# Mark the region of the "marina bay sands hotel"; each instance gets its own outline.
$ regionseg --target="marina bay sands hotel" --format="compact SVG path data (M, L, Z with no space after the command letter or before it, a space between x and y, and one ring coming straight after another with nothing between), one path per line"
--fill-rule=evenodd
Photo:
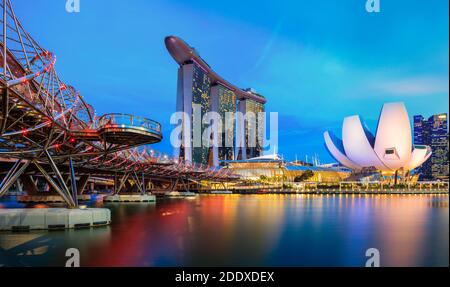
M181 39L174 36L165 37L165 45L171 55L179 65L177 89L177 111L182 113L191 120L183 121L181 135L181 146L175 148L174 156L187 161L212 166L218 166L221 160L243 160L261 155L262 151L261 141L254 140L254 133L263 133L264 125L264 119L258 117L258 113L264 112L266 99L251 89L241 89L228 82L215 72L211 68L199 55L196 51ZM209 112L217 112L223 121L220 130L215 130L211 133L213 138L221 138L217 145L207 146L201 141L200 146L194 144L194 137L201 137L208 124L195 117L202 117ZM195 112L195 107L200 108L201 113ZM249 120L248 114L254 116L254 120ZM196 121L202 123L196 128ZM233 115L230 122L230 114Z

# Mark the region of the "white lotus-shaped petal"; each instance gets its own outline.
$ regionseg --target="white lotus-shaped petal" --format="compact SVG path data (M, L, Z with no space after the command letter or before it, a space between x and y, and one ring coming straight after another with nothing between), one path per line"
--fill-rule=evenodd
M375 152L373 148L373 136L368 130L362 123L359 116L351 116L344 119L342 131L343 143L346 155L348 156L348 158L359 165L364 167L373 166L381 170L386 169L386 167L380 160Z
M408 114L403 103L386 103L383 107L379 118L374 149L378 156L389 169L393 170L397 170L403 167L404 169L409 163L411 158L412 144L411 129Z
M383 106L379 119L377 128L376 137L372 135L366 126L357 115L344 118L342 130L342 141L338 138L328 131L324 133L325 144L332 156L343 165L356 170L364 168L373 167L382 171L410 170L419 166L429 158L431 154L431 149L427 146L420 146L412 147L411 129L407 112L403 103L388 103Z
M350 160L345 154L344 148L343 147L342 140L341 140L334 136L335 135L327 131L324 133L325 143L329 151L336 160L343 164L343 165L353 169L361 169L361 166L358 165Z
M415 146L413 151L411 155L411 159L407 168L409 170L413 169L421 165L431 156L432 152L430 147L428 146L421 145L419 146Z

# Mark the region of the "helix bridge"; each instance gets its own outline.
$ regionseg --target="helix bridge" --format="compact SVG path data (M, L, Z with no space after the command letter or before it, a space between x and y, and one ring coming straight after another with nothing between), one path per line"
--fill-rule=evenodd
M61 196L69 207L77 207L76 193L81 191L91 173L114 178L114 193L120 193L127 180L132 180L142 194L148 190L145 182L159 180L168 184L173 190L180 180L184 182L198 182L204 180L220 182L238 179L226 169L216 169L175 159L152 150L149 145L162 141L161 125L157 122L143 117L115 113L96 116L94 109L74 87L63 81L55 68L56 56L48 50L40 46L24 28L14 13L11 0L0 0L0 96L0 173L3 177L0 186L0 196L6 194L11 186L19 179L30 183L30 177L42 177Z

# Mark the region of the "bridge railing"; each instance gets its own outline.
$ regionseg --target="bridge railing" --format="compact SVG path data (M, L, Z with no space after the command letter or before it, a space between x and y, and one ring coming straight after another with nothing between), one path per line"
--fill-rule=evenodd
M157 133L161 133L161 125L157 122L143 117L131 115L131 114L112 113L110 114L106 114L102 116L98 119L97 126L98 129L110 127L135 128L141 128L153 132Z

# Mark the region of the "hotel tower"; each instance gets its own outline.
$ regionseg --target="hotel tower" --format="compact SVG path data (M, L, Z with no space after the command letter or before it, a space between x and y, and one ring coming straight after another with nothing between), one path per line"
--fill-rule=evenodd
M211 166L218 166L220 161L227 160L245 159L261 155L262 151L261 143L256 139L258 133L264 135L264 117L258 117L259 113L264 112L264 105L267 100L253 89L240 89L225 80L211 69L209 65L200 57L196 50L177 37L170 36L165 38L165 44L170 54L179 65L178 74L176 108L178 112L183 112L189 120L183 120L181 146L175 147L174 155L184 160ZM215 112L219 114L222 124L219 129L212 131L210 140L218 140L218 145L209 146L204 144L202 137L209 124L201 120L209 112Z

